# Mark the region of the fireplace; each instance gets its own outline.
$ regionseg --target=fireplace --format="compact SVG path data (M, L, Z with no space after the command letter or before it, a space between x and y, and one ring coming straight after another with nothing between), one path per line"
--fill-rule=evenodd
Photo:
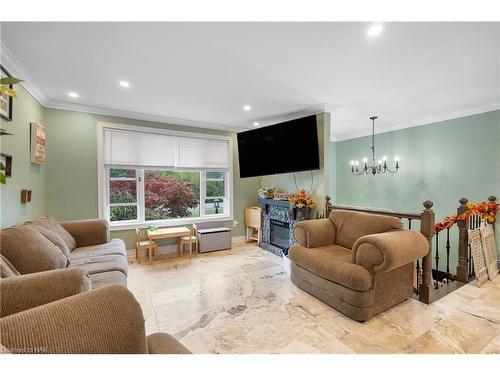
M271 244L281 249L286 250L290 245L290 225L288 222L278 221L280 220L270 219L270 244Z
M292 229L294 224L299 221L309 219L308 215L298 215L295 206L288 201L268 199L258 199L262 209L263 228L262 226L262 240L260 244L261 248L281 257L283 253L286 255L290 246L294 244L294 239L292 233Z

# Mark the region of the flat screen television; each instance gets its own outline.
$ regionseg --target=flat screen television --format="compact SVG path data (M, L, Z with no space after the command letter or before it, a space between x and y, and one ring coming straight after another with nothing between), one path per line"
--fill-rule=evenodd
M317 132L316 115L310 116L240 133L237 134L240 174L240 178L311 170L320 169L318 136Z

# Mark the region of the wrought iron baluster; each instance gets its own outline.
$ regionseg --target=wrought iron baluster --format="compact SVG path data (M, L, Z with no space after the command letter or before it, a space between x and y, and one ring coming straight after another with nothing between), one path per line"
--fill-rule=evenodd
M436 274L434 282L436 290L437 288L438 290L438 282L439 264L439 232L436 232L435 236L436 238L436 253L435 257L436 269Z
M447 228L446 250L446 265L447 279L447 283L451 282L450 281L450 271L449 267L450 259L450 228Z
M417 259L416 268L416 276L417 280L416 281L416 295L419 295L420 285L422 281L421 273L421 269L419 259Z

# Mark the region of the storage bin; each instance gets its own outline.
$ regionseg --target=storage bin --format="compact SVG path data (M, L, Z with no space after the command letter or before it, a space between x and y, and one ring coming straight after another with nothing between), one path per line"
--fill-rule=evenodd
M231 229L224 227L219 227L217 228L198 229L197 234L199 249L200 253L201 253L219 250L230 249L231 247Z

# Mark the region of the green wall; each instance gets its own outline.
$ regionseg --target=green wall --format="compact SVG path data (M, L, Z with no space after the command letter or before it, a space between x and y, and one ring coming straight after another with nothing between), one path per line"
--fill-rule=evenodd
M295 173L297 187L295 186L294 173L288 173L275 175L263 176L260 182L261 188L276 188L278 192L294 193L299 189L303 188L306 192L311 191L311 194L316 203L312 213L312 218L316 218L316 213L323 215L324 213L325 196L329 193L330 189L331 169L331 157L330 153L331 145L329 141L330 137L330 113L322 113L317 115L318 138L320 151L320 169L313 171L312 177L310 172L299 172ZM301 152L300 139L297 139L297 152Z
M376 135L377 154L398 155L401 160L401 170L397 175L351 176L349 161L369 156L370 137L366 137L338 142L328 142L330 129L329 114L318 114L322 164L321 170L314 172L313 196L318 200L318 208L322 210L323 196L329 192L335 202L341 204L420 211L424 200L433 200L437 219L455 212L460 197L464 196L475 202L484 200L490 195L500 196L500 110ZM102 121L174 130L224 135L231 135L235 147L237 138L234 133L68 111L43 108L21 85L17 85L18 98L14 102L13 122L1 120L1 126L14 135L1 137L1 153L13 155L13 176L1 188L1 228L48 214L62 220L96 218L98 214L96 123ZM243 208L257 204L257 187L275 187L283 191L295 191L293 174L239 179L237 147L233 148L233 170L234 218L239 224L233 231L234 236L244 235ZM47 164L42 166L30 163L30 124L37 120L47 127ZM129 248L133 248L133 231L115 231L112 236L123 238ZM311 182L309 172L297 173L297 184L307 190ZM20 191L23 187L33 191L32 203L20 204Z
M500 110L484 113L376 135L375 140L377 157L388 156L392 163L392 157L396 155L400 157L400 171L396 174L352 176L350 169L350 161L370 156L370 136L333 143L335 155L332 159L336 158L336 177L331 193L337 203L342 204L413 211L422 211L422 202L429 199L433 201L436 214L436 221L440 221L444 216L456 213L459 198L465 197L474 202L485 201L491 194L500 199Z
M7 183L0 186L1 194L0 205L1 217L0 227L6 227L36 217L46 214L46 165L38 165L30 162L30 122L37 122L45 123L44 108L20 85L16 85L17 97L13 102L13 121L0 120L0 127L6 130L14 135L1 137L1 152L12 156L13 161L12 172L12 177L7 179ZM20 204L20 195L21 189L32 189L32 203Z
M97 143L96 126L97 122L107 122L172 130L222 135L231 135L235 146L235 135L229 132L220 131L129 119L62 110L47 109L45 116L49 139L48 146L47 181L47 200L48 214L60 220L70 220L94 218L98 216L97 159ZM233 173L234 219L239 223L233 230L233 236L244 235L243 220L244 207L256 204L258 178L241 180L239 176L236 147L233 147ZM134 232L130 230L112 231L112 237L122 238L126 243L128 250L134 247ZM233 222L226 222L227 226L233 227ZM172 241L162 241L161 246Z

